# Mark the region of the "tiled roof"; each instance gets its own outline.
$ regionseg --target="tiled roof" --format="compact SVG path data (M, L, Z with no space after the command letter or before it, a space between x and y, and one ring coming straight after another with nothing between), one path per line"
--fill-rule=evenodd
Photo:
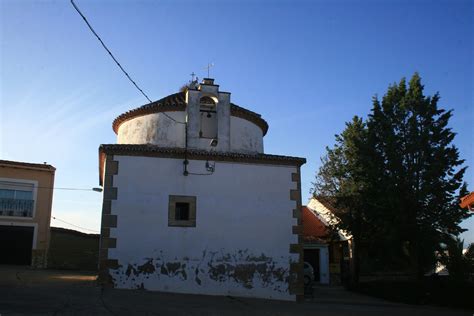
M300 166L307 162L305 158L288 156L265 154L252 154L232 152L223 152L188 149L187 152L188 159L224 161L238 161L260 163L271 163L275 164ZM144 144L102 144L99 148L99 153L105 153L123 155L154 156L174 158L184 158L185 148L167 148L154 145Z
M0 160L0 165L5 165L15 167L23 167L28 168L43 169L53 171L57 169L51 165L47 164L31 163L15 161L4 160Z
M330 198L325 199L321 197L312 197L307 206L307 209L313 213L326 227L330 228L334 228L336 233L339 235L340 240L347 240L353 237L349 233L341 229L337 229L337 225L340 223L340 219L335 215L336 210L334 209L332 199Z
M328 238L329 234L329 230L323 222L310 210L306 206L302 206L302 215L303 233L303 237L304 241L317 241L321 242Z
M263 132L263 136L265 136L268 131L269 126L267 122L262 118L261 119L261 115L254 112L246 109L235 104L231 103L230 106L231 106L230 110L232 116L239 117L248 120L252 122L261 128Z
M185 96L184 92L180 92L168 96L161 99L144 105L135 109L126 112L118 116L113 122L112 126L115 133L117 133L120 125L124 122L132 118L154 113L162 112L175 111L184 111L186 107Z
M161 99L144 105L135 109L126 112L118 116L113 122L112 126L115 133L117 133L120 125L127 120L137 117L155 113L177 111L185 111L186 107L185 94L184 92L180 92L168 96ZM260 117L261 115L234 104L232 102L230 110L232 116L239 117L251 121L262 129L264 136L268 130L268 125L266 121Z
M471 193L461 198L461 202L460 206L463 208L473 208L474 210L474 192L471 192Z
M230 152L220 152L188 149L186 153L188 159L237 162L260 164L272 164L277 165L300 166L306 163L306 159L297 157L263 154L250 154ZM101 175L105 157L107 155L139 156L158 157L167 158L184 159L185 152L185 148L167 148L146 144L145 145L139 144L135 145L123 144L102 144L99 148L99 175ZM100 176L100 184L102 179Z
M334 214L338 213L337 212L336 206L336 201L334 197L328 196L318 195L314 198L326 208Z

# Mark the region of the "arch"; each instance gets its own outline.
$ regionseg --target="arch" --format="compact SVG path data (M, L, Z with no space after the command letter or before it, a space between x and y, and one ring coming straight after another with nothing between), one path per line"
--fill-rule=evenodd
M216 101L215 99L209 96L203 96L202 98L201 96L200 103L201 105L214 106L215 106L217 102Z
M206 95L200 98L200 127L199 136L202 138L209 138L213 139L217 138L218 132L217 116L216 105L216 100L212 97Z

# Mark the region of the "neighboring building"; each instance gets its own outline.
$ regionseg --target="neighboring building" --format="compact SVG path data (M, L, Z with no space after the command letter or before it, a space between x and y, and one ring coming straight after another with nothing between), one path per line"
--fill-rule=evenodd
M47 266L47 253L50 237L50 222L55 170L53 166L46 164L39 164L11 161L0 160L0 240L1 264L22 264L42 268Z
M136 288L172 292L253 297L292 300L303 298L303 250L302 245L300 167L306 159L265 154L263 150L263 138L269 127L260 115L230 103L230 93L220 91L213 79L204 79L202 83L193 82L185 92L177 93L125 113L114 119L113 128L117 135L118 144L100 146L99 153L100 184L104 187L101 233L100 268L99 277L102 282L118 288Z
M474 211L474 192L471 192L471 193L461 198L461 202L460 206L463 208L467 208L472 211Z
M313 266L315 277L315 282L323 284L340 284L349 277L350 272L351 250L351 236L342 230L333 228L340 220L335 216L329 199L321 198L312 198L307 206L302 207L303 228L304 250L304 260Z

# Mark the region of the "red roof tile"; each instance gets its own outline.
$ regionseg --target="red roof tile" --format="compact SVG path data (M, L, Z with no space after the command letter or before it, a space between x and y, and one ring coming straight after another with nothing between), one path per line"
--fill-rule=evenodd
M319 240L323 239L327 237L329 233L329 231L322 221L310 210L306 206L302 206L302 212L303 232L303 236L304 240Z
M177 92L179 93L172 94L161 99L144 105L140 107L130 110L118 116L113 122L112 126L115 133L117 133L120 125L124 122L133 118L154 113L178 111L185 111L186 107L185 94L184 92ZM232 103L230 105L231 115L237 117L245 119L252 122L261 128L264 135L268 132L268 124L261 116L261 115Z
M43 163L43 164L36 163L32 163L15 161L4 160L0 160L0 165L6 165L14 167L23 167L28 168L43 169L53 171L57 169L51 165Z
M471 192L471 193L461 198L461 201L460 206L463 208L474 208L474 192Z

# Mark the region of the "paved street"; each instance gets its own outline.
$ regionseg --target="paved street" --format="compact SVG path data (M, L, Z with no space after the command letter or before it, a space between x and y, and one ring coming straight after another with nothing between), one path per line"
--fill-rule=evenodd
M386 316L395 315L472 315L472 311L463 311L432 307L425 307L395 304L344 291L342 288L333 288L317 287L314 293L314 298L309 298L303 303L297 303L254 299L161 293L138 290L123 290L107 289L103 291L96 284L94 274L62 271L42 270L35 270L10 266L0 266L0 315L7 315L195 315L382 315Z

